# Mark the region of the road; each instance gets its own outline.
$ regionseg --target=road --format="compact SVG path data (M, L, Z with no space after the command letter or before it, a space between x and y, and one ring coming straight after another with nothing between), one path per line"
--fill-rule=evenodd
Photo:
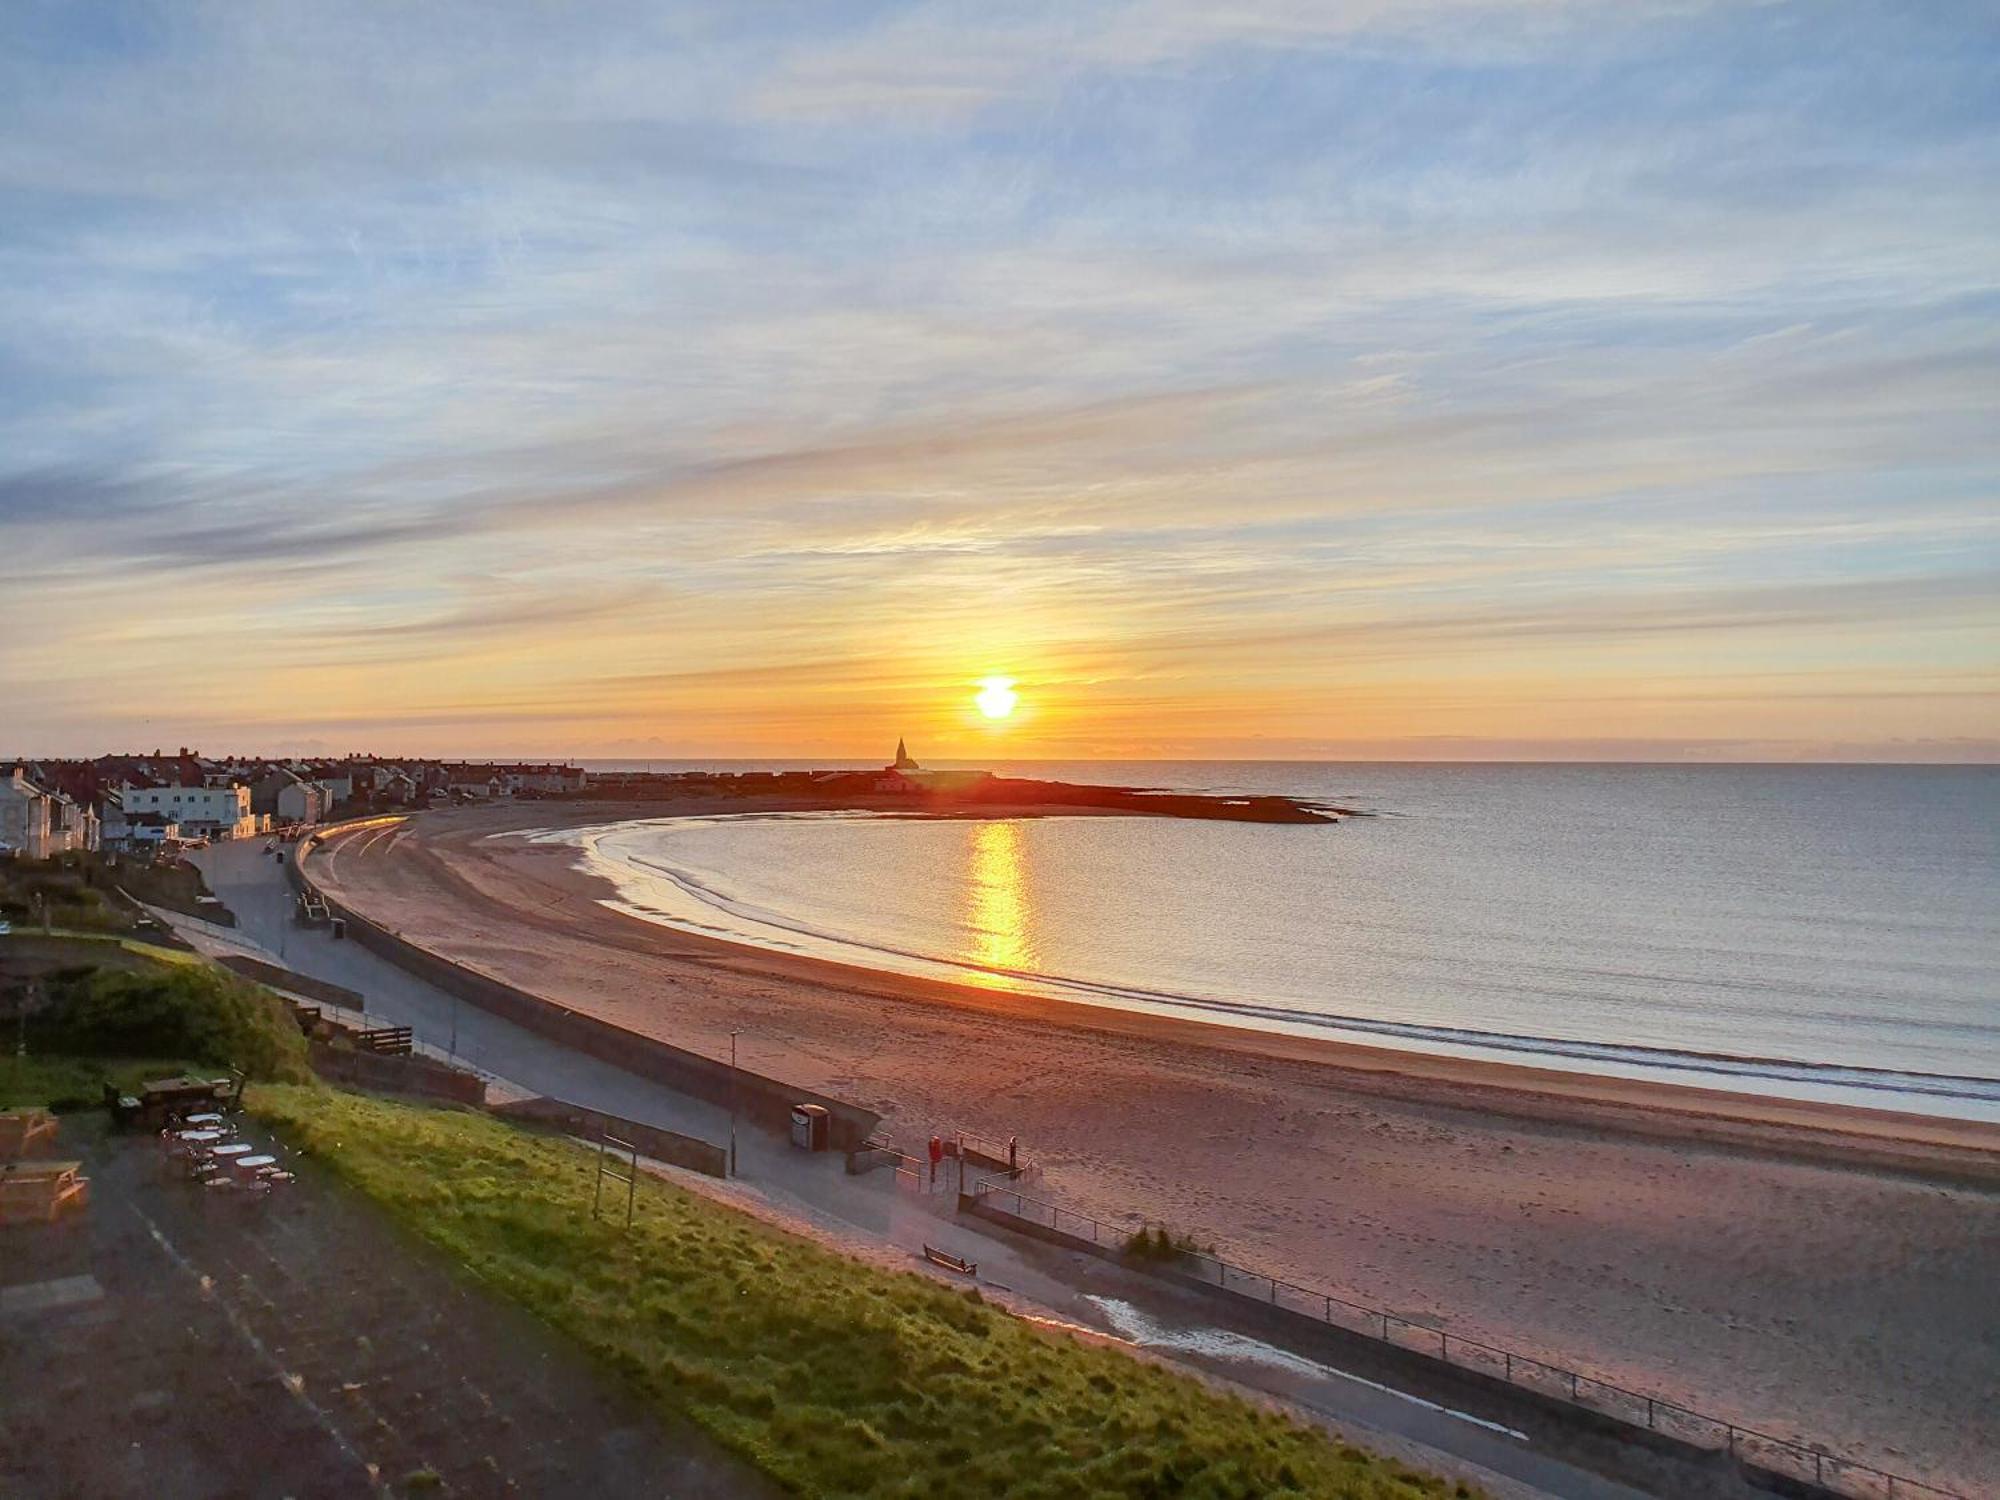
M1647 1500L1644 1493L1539 1451L1519 1433L1208 1323L1181 1294L1089 1257L1023 1243L951 1212L952 1194L914 1192L885 1171L848 1177L839 1155L807 1155L783 1138L745 1125L737 1131L739 1178L726 1184L676 1173L687 1186L796 1223L872 1259L919 1264L923 1245L936 1244L979 1263L981 1283L1049 1322L1125 1342L1315 1411L1358 1443L1421 1468L1471 1479L1499 1500ZM294 893L261 839L217 844L195 856L210 886L238 920L233 930L163 911L158 913L207 953L241 952L362 993L368 1016L380 1024L409 1025L423 1049L476 1068L508 1092L544 1095L722 1144L731 1138L729 1111L566 1048L449 996L351 941L293 922ZM322 857L363 859L401 832L388 828L357 834Z

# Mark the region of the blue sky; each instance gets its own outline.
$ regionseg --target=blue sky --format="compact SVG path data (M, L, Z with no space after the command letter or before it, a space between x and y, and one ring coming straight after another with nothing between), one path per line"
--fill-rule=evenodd
M1990 7L1487 0L1162 3L1108 6L13 5L0 12L0 668L10 752L175 744L600 754L854 754L905 731L942 754L1995 758L2000 738L2000 25ZM969 713L970 683L997 672L1020 679L1023 712L998 730Z

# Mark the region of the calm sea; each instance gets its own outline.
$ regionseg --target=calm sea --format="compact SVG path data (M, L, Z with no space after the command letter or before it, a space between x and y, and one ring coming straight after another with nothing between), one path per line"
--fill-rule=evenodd
M1369 811L1327 828L1090 817L974 822L836 814L650 821L591 831L579 840L591 865L618 881L626 907L655 921L842 961L1232 1024L1553 1066L2000 1119L2000 768L1250 763L1021 765L1023 774L1198 790L1282 792Z

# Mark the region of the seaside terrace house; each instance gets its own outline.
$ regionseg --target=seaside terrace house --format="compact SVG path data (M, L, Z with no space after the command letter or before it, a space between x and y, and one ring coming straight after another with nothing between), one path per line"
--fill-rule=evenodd
M454 797L486 800L511 796L511 790L505 779L490 765L461 765L448 765L445 788Z
M64 850L97 853L101 847L101 818L97 809L60 791L52 792L60 822L59 838Z
M96 852L101 846L101 821L94 807L17 765L0 784L0 852L39 859L70 852Z
M551 764L514 764L494 767L494 771L504 780L509 793L530 792L545 795L556 795L583 790L587 782L586 772L580 767Z
M17 767L10 770L5 780L0 780L0 854L33 859L46 859L53 853L55 806L53 797L30 780L22 769Z
M372 799L386 794L390 781L402 772L399 766L371 758L352 758L346 764L351 777L354 796L358 799Z
M285 767L273 766L251 784L250 793L253 810L278 825L310 824L320 822L328 811L329 799L324 787Z
M137 813L156 813L175 821L184 837L220 839L252 837L268 828L268 820L262 819L252 810L250 788L239 784L217 787L194 784L128 786L120 792L120 802L128 821Z
M104 803L102 829L103 847L137 853L155 850L166 844L179 842L183 838L179 826L163 814L148 812L126 814L114 795Z
M299 774L305 779L318 784L326 794L328 813L354 800L356 787L354 768L344 763L314 763L304 768Z

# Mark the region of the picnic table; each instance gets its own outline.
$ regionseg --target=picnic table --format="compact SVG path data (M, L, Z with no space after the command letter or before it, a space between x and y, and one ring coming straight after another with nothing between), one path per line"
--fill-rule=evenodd
M32 1108L0 1114L0 1160L26 1157L39 1144L53 1142L58 1128L55 1118L45 1108Z
M89 1179L80 1176L81 1161L25 1160L0 1165L0 1226L34 1222L53 1223L67 1210L87 1205Z
M198 1113L213 1113L216 1106L240 1095L240 1085L231 1078L213 1079L183 1076L146 1081L140 1088L140 1114L149 1121L158 1121L175 1114Z

